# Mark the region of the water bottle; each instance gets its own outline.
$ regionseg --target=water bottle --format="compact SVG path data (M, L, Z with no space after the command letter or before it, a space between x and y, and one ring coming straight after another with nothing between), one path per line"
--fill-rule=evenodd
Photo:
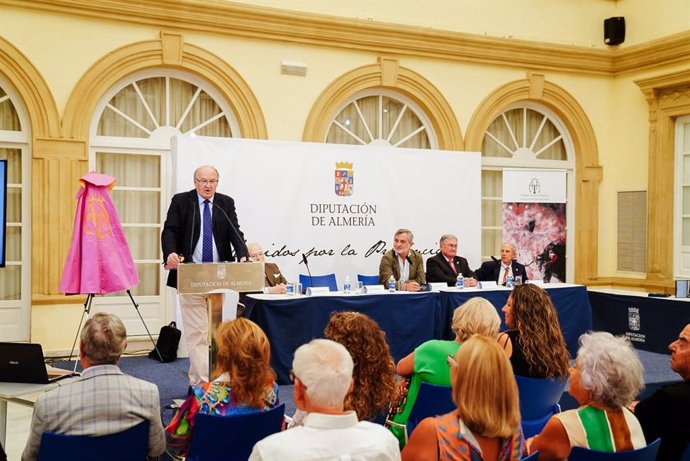
M464 288L464 278L462 274L463 273L459 273L456 280L456 288L460 289Z
M506 287L511 288L513 288L514 284L514 279L512 273L509 273L506 282Z
M395 292L396 290L396 281L392 274L388 280L388 291L391 292Z
M349 294L351 291L351 286L350 277L348 276L346 276L343 288L344 288L344 293Z

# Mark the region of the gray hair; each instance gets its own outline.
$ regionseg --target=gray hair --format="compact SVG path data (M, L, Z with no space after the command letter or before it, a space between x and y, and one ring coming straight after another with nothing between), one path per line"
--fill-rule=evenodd
M511 249L515 256L516 254L517 256L517 248L515 244L511 242L505 242L504 245L506 245L510 246Z
M583 388L590 392L592 400L614 408L620 408L632 402L644 386L643 367L638 356L631 343L626 337L622 336L615 337L607 332L589 332L579 337L580 347L577 354L576 361L580 371L580 378Z
M331 340L321 339L315 339L310 342L301 346L296 350L293 362L293 372L306 388L305 392L312 404L328 408L342 409L352 381L353 361L347 349L341 344Z
M216 175L216 178L220 179L219 178L219 173L217 169L214 166L210 165L201 165L194 170L193 177L194 178L196 179L197 174L200 169L205 168L209 168L213 169Z
M474 334L480 334L494 338L498 335L501 321L496 309L489 301L481 297L473 297L454 310L452 322L452 329L462 343Z
M413 243L414 239L413 233L409 229L401 228L395 232L394 236L397 236L404 233L407 234L410 243Z
M100 312L87 320L81 332L81 355L87 358L92 365L111 364L117 364L125 348L127 343L126 339L127 335L126 328L120 319L116 315Z
M452 234L444 234L440 237L439 244L440 245L442 245L444 241L449 240L455 240L457 243L457 239L458 240L456 236Z

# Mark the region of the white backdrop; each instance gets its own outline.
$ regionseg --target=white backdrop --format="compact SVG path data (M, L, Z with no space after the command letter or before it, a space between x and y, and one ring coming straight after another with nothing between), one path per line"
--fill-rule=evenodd
M220 172L218 191L234 198L241 230L248 242L257 241L262 245L269 261L276 262L288 280L297 281L299 273L307 274L301 255L306 254L313 275L335 272L340 289L347 274L354 283L357 273L376 275L381 255L390 248L395 230L402 227L413 230L416 249L428 256L437 253L440 234L453 233L459 237L459 254L467 258L472 269L479 267L481 243L481 155L477 153L326 144L183 136L173 138L173 188L175 193L193 189L193 171L202 164L213 164ZM341 163L351 164L351 196L338 196L335 191L335 171Z

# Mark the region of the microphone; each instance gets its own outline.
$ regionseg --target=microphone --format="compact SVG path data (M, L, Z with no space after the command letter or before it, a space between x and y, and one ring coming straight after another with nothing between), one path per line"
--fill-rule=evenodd
M313 284L312 277L308 264L308 262L306 254L302 253L302 259L303 263L304 263L309 275L309 279L310 287L313 288ZM305 287L304 287L305 289L307 288Z
M198 204L195 203L197 202L193 202L192 205L192 214L193 218L191 231L190 236L190 244L189 251L190 249L190 254L194 255L194 246L193 242L195 223L196 211L198 208ZM193 258L190 258L190 262L193 262Z
M492 254L491 259L495 262L499 262L499 259L498 259L494 256Z
M232 229L239 242L241 242L244 249L244 256L248 258L248 249L245 242L243 236L239 232L223 208L216 204L215 199L212 203L214 209L219 209ZM238 248L235 248L235 250L238 262L239 262L241 256Z

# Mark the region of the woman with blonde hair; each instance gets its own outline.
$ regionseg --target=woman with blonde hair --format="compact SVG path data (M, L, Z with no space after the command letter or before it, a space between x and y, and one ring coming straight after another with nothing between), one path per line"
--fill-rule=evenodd
M217 350L214 374L215 378L212 382L191 386L186 399L166 429L169 450L180 455L186 452L194 426L194 419L197 413L225 416L268 410L278 405L278 386L275 382L275 374L270 366L270 345L267 337L258 325L244 317L224 322L216 329L215 336Z
M514 373L518 375L535 378L563 378L567 376L570 356L567 350L556 312L550 297L544 290L533 284L524 284L514 288L502 310L505 315L505 323L510 329L502 333L498 339L499 343L504 349L512 364Z
M339 312L331 315L330 320L324 331L325 337L341 344L348 350L354 362L353 377L354 386L345 401L345 410L355 410L359 420L367 420L372 421L383 418L394 393L396 384L394 366L386 336L377 323L367 315L355 312Z
M481 335L474 335L462 344L454 358L450 359L453 399L458 409L444 415L426 418L416 427L402 453L402 461L458 460L463 461L478 460L491 461L520 459L524 451L524 443L520 422L520 413L517 387L511 365L506 356L494 338Z
M480 334L496 338L500 327L500 318L494 306L484 298L478 297L473 297L455 309L453 316L452 327L455 337L453 341L443 340L430 340L417 347L413 352L399 361L396 368L398 374L409 379L404 379L399 387L400 399L401 404L394 404L388 419L392 421L391 430L398 438L402 447L405 442L403 428L407 423L411 410L415 403L420 386L422 382L443 386L450 386L451 382L446 359L447 355L455 355L462 344L474 334Z
M573 446L579 446L599 451L611 452L638 449L647 445L640 424L633 413L625 407L632 402L644 385L643 368L637 354L629 340L624 337L615 337L607 332L593 332L582 335L575 363L570 369L570 376L568 393L579 403L579 408L562 412L551 417L541 433L528 441L530 451L539 450L539 460L554 460L567 459Z

